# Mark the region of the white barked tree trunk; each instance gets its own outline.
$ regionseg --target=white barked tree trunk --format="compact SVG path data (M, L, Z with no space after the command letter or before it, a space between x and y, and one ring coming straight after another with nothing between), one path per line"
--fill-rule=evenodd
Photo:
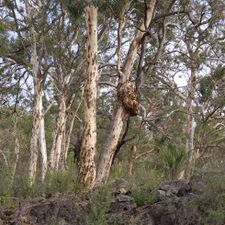
M120 139L124 124L128 115L120 101L117 101L109 132L107 136L106 141L103 146L102 151L100 157L98 168L96 181L96 185L100 185L106 182L109 176L110 170L112 163L113 157ZM152 0L147 3L146 16L145 21L142 22L133 39L130 45L121 73L118 86L119 86L128 81L132 72L134 63L137 58L137 52L142 38L145 33L144 31L149 28L153 16L156 0Z
M46 142L45 133L45 129L44 112L42 102L42 94L41 92L40 105L40 117L39 138L39 144L41 156L41 181L44 182L46 174L48 167L47 151Z
M41 158L41 180L44 181L47 169L47 155L45 135L44 118L42 99L43 91L43 77L41 73L40 64L40 59L37 52L37 33L34 28L33 21L35 13L35 8L30 0L26 0L25 3L27 11L27 16L31 24L30 28L31 46L30 64L31 70L31 74L33 78L34 89L33 110L32 108L33 115L32 130L30 146L29 174L29 181L31 186L34 184L36 176L37 166L37 162L39 150L40 148ZM39 6L42 4L38 1Z
M187 112L186 129L186 151L187 157L184 174L184 179L189 180L192 175L196 159L196 155L194 143L195 132L196 124L194 117L194 101L196 89L196 69L194 65L192 65L191 68L191 75L189 80L188 89L188 93L186 103Z
M96 148L97 135L96 130L96 109L97 93L98 71L98 65L97 61L98 53L97 28L97 9L90 0L88 4L86 13L87 31L88 40L87 41L87 58L88 68L87 77L84 94L84 125L83 136L80 153L79 168L79 181L84 185L86 189L90 189L94 187L96 175L96 166L95 162Z
M58 105L59 109L58 113L54 130L54 134L52 147L50 155L49 164L50 170L58 170L59 168L59 163L61 155L64 150L65 146L65 139L66 119L66 99L63 93L61 93L58 100Z

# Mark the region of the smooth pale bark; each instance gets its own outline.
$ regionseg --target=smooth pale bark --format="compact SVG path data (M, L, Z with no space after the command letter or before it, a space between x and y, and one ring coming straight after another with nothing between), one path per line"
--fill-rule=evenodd
M110 131L108 134L107 139L103 146L103 149L101 154L99 163L97 176L96 185L101 185L99 184L104 183L107 181L112 163L115 152L121 136L122 131L124 126L124 122L127 115L123 107L119 101L117 104L117 108L115 109L115 113L112 120Z
M36 87L41 85L39 84L38 86L36 83L35 88L34 103L33 110L33 114L32 133L30 147L30 152L29 169L29 173L30 185L33 185L35 181L36 175L37 166L38 152L38 146L40 131L41 112L41 105L42 97L40 88Z
M30 63L31 63L32 73L34 81L34 105L32 110L33 112L32 137L31 135L30 151L29 172L30 185L34 185L33 184L35 180L37 167L38 151L39 130L40 130L41 109L42 103L41 104L42 98L42 90L41 86L42 86L40 81L38 81L39 64L37 54L36 37L36 33L34 29L34 27L31 28L32 42L32 53Z
M11 182L12 183L13 183L16 172L18 161L19 160L20 146L19 140L17 134L14 135L16 135L15 138L15 147L14 151L15 155L14 158L15 156L12 169Z
M64 140L62 146L63 152L62 150L59 162L59 169L62 170L66 170L67 168L67 159L70 143L72 132L74 127L75 117L76 116L73 116L70 122L69 131L65 130L64 135Z
M42 98L41 96L40 105L40 120L39 137L39 144L41 156L41 181L44 182L47 170L48 165L47 156L46 140L45 137L45 130L44 115L42 102Z
M95 162L96 146L97 137L96 128L96 109L97 91L98 71L97 56L98 52L97 31L97 9L90 1L87 7L86 17L88 39L87 42L87 53L88 71L86 83L84 93L84 123L83 137L80 151L79 170L79 181L84 185L86 189L90 189L94 186L95 182L96 174L96 166Z
M186 103L187 113L186 133L186 148L187 158L186 162L185 169L183 176L184 179L189 180L193 172L193 169L195 164L196 156L194 146L194 142L195 128L196 124L195 124L193 108L194 106L194 96L196 88L196 69L194 65L192 65L191 70L191 74L190 81L188 87L188 94Z
M83 91L82 93L82 97L75 111L72 116L70 123L68 122L70 125L68 130L65 130L64 139L64 149L61 153L60 161L59 162L59 166L60 170L64 170L67 169L67 160L68 152L70 144L71 136L73 131L75 120L77 117L78 109L79 111L83 98ZM68 115L66 120L69 120Z
M18 132L19 134L17 127L17 117L15 117L14 126L14 138L15 142L14 153L14 157L11 173L11 185L9 186L12 186L16 172L18 162L19 158L20 148L19 137Z
M41 172L41 177L42 181L44 180L47 168L47 154L45 138L44 118L43 111L42 101L43 87L43 77L40 71L40 60L37 53L37 34L35 30L33 25L31 25L30 31L31 41L32 39L31 46L31 57L30 55L31 72L33 77L34 89L34 103L32 111L33 115L32 132L30 146L29 174L29 179L31 187L33 185L36 177L37 163L39 146L42 158L41 165L42 165ZM27 15L31 23L34 13L34 9L32 9L32 3L28 1L25 1L27 11Z
M117 101L113 117L111 121L110 131L107 136L106 141L103 146L102 151L99 162L96 181L96 185L100 185L106 182L109 176L110 170L112 163L113 157L120 139L123 128L125 122L127 117L127 113L124 109L120 101ZM156 0L152 0L147 3L146 20L142 22L134 37L127 53L126 60L121 73L118 86L129 80L133 67L134 63L137 58L137 53L140 42L142 38L145 33L144 31L148 28L151 22L154 11Z
M58 170L59 166L60 157L62 152L64 151L65 142L65 138L66 120L66 101L65 97L63 93L61 93L60 97L59 95L58 105L59 109L58 113L54 130L55 130L53 139L53 143L50 155L49 166L51 170Z
M44 181L47 170L47 153L45 135L44 116L43 112L42 99L42 92L43 94L42 86L42 82L39 81L39 83L35 85L34 105L33 110L33 115L32 134L30 148L29 172L30 184L32 185L35 180L38 155L39 150L40 148L41 158L41 180Z

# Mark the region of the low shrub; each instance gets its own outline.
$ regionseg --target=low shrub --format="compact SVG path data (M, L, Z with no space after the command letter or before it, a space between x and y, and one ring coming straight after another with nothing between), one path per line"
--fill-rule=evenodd
M198 199L195 199L194 203L198 205L200 209L204 223L204 225L224 225L225 223L225 175L217 173L208 174L204 175L203 179L206 184L202 194Z

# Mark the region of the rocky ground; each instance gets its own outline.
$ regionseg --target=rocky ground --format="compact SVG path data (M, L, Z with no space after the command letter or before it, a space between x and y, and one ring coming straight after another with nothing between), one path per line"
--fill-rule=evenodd
M137 205L129 190L127 189L125 181L118 181L112 184L112 197L107 207L104 211L104 218L98 222L95 221L101 216L98 211L92 205L101 205L101 202L92 202L91 198L89 194L83 194L78 197L72 196L60 196L48 196L27 201L21 202L17 207L11 208L2 208L0 211L0 225L67 225L106 224L120 224L155 225L199 225L203 224L201 217L200 207L194 203L193 199L194 199L202 194L202 188L203 184L200 182L194 182L186 183L183 181L175 181L165 182L159 185L156 191L156 197L154 202L140 206Z

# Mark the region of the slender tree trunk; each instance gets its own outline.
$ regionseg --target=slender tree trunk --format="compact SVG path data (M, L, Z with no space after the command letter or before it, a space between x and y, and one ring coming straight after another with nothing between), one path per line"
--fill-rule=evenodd
M35 180L37 167L38 152L39 148L38 147L38 143L40 148L42 159L41 179L44 180L47 168L47 154L45 138L44 119L42 102L43 86L43 77L40 71L40 60L37 53L37 34L34 27L32 23L33 16L35 11L32 7L32 2L26 0L25 3L27 11L27 15L31 23L30 34L32 42L31 47L31 54L30 58L31 70L33 78L34 88L34 97L33 116L32 133L30 147L29 173L29 178L31 187L33 185ZM41 6L41 2L38 2L39 6Z
M61 153L59 164L60 171L61 170L66 170L67 168L67 159L70 143L72 133L74 126L75 118L74 114L70 122L69 130L67 132L65 129L64 138L63 147L63 151Z
M103 150L101 154L99 163L98 168L97 181L97 185L102 184L100 183L105 183L109 175L110 169L112 164L113 158L117 148L123 128L125 119L126 117L126 113L122 105L118 104L117 108L115 109L115 113L112 120L110 131L107 137L107 139L103 146Z
M90 1L87 7L87 34L88 32L87 49L88 72L87 79L84 94L84 126L83 137L81 147L79 165L79 180L87 189L91 189L95 185L96 171L95 157L96 151L96 143L97 139L96 126L96 109L97 91L98 71L97 56L98 52L97 31L97 9Z
M59 163L61 154L64 150L65 144L65 138L66 120L66 100L64 94L61 93L61 94L58 101L59 110L54 130L55 130L53 139L53 143L50 155L49 166L51 170L58 170L59 168Z
M47 170L48 163L47 158L47 150L46 146L45 131L44 115L42 102L42 98L41 96L40 105L40 120L39 137L39 144L41 155L41 181L44 182Z
M67 162L66 164L68 151L67 146L67 137L66 126L65 124L65 128L63 134L62 142L62 146L60 156L59 158L58 169L62 171L66 170L67 166ZM66 117L65 122L66 123L67 119Z
M32 46L31 61L30 61L32 69L32 73L34 82L34 98L33 115L32 134L30 148L29 174L30 184L31 185L33 185L34 181L35 181L37 165L38 153L38 144L39 136L40 124L42 105L42 85L40 81L38 79L39 67L39 63L37 54L36 37L36 33L33 26L32 26L31 30L32 42ZM30 13L29 10L28 13Z
M42 182L44 181L47 170L47 153L45 135L44 119L42 103L42 85L40 81L39 83L35 88L35 101L33 109L33 122L32 133L30 149L29 173L30 183L32 186L34 182L36 175L37 166L38 152L40 148L41 158L41 178Z
M15 145L14 154L15 152L13 166L12 165L11 179L11 186L12 186L16 172L17 165L18 163L20 150L20 146L18 134L17 123L17 117L15 117L14 126L14 131Z
M63 142L64 149L61 153L60 162L59 163L60 170L66 170L67 168L67 158L70 144L71 136L73 131L75 120L77 117L78 109L79 111L82 102L83 96L83 91L82 93L82 98L78 104L78 105L75 111L72 116L69 127L68 132L65 128L64 139L64 144ZM68 119L68 115L66 120L69 124Z
M33 113L33 117L32 132L30 148L30 152L29 169L29 173L30 185L33 185L35 181L36 175L37 166L38 152L38 145L40 133L40 123L41 119L42 93L41 88L36 87L41 85L39 84L38 86L36 83L35 88L34 102Z
M124 108L121 102L117 100L115 111L112 120L109 133L103 146L101 155L100 156L99 164L98 168L96 181L96 185L100 185L106 182L109 176L110 170L112 163L113 157L120 139L123 128L125 122L127 117L127 113ZM156 0L152 0L147 3L146 16L145 21L142 22L131 44L127 54L125 63L121 72L118 86L124 83L129 80L133 67L134 62L137 58L137 52L142 38L146 29L148 29L151 22L155 6Z
M194 95L196 88L196 70L194 66L192 66L191 69L191 74L188 90L188 95L186 103L187 110L187 114L186 133L186 138L187 136L186 143L186 149L187 157L184 174L184 178L188 180L189 180L192 174L196 156L194 148L194 143L195 127L196 125L195 124L193 108L194 106Z

